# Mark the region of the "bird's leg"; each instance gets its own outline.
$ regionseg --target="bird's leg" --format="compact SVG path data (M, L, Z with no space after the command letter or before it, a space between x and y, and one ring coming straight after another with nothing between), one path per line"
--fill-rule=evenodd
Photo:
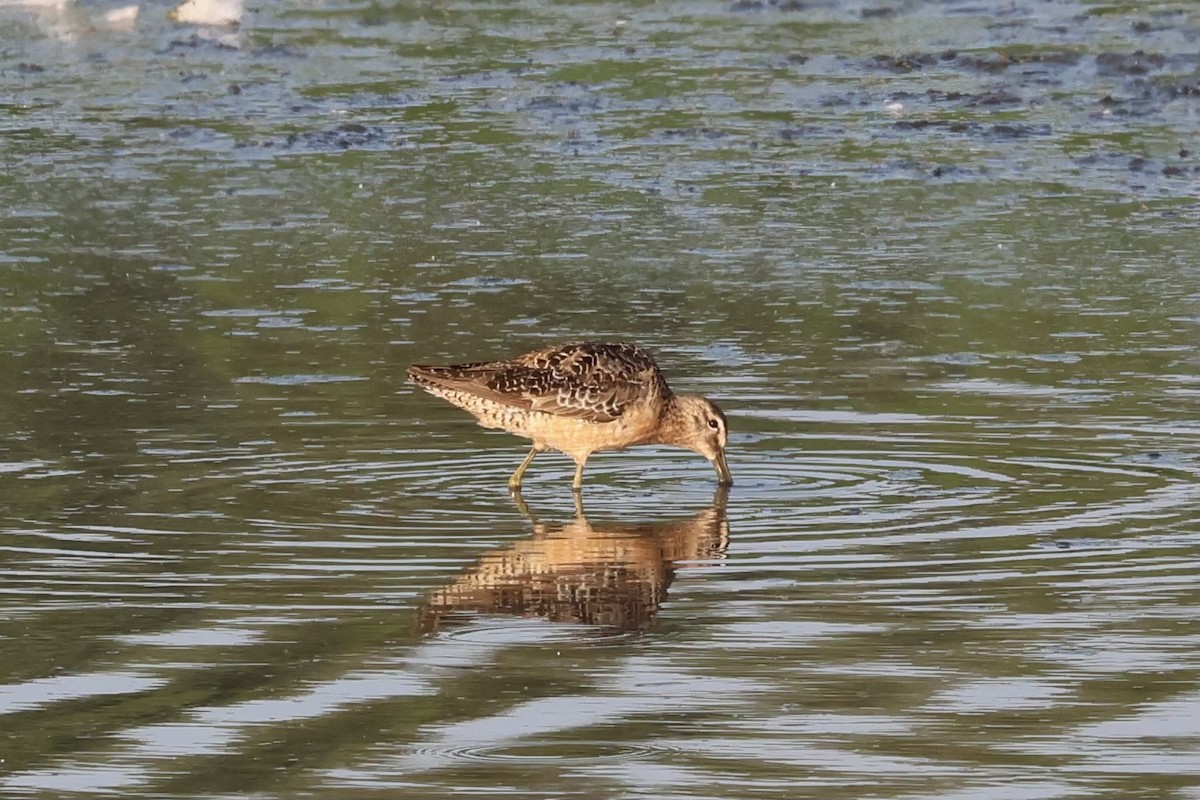
M581 492L582 486L582 479L584 466L586 462L586 456L576 461L576 469L572 487L573 491L577 493Z
M529 453L510 478L508 484L511 491L518 492L521 486L523 475L538 453L542 452L542 448L535 444Z

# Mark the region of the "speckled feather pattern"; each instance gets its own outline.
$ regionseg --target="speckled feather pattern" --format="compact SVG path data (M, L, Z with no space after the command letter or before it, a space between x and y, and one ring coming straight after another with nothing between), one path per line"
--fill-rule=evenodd
M622 449L639 444L659 444L686 448L707 457L725 486L732 483L724 455L727 433L725 417L712 401L697 395L676 395L671 391L651 355L634 344L577 342L534 351L508 360L440 366L414 365L408 370L410 378L429 393L472 413L483 427L502 429L533 441L532 449L509 480L510 489L519 490L523 474L538 453L558 449L577 463L572 489L581 490L583 467L592 453Z
M479 362L446 366L415 365L408 371L413 380L427 390L479 416L480 402L599 423L615 421L639 403L663 404L672 394L652 356L640 347L627 343L570 343L527 353L507 361ZM485 412L497 422L494 426L509 428L500 418L511 416L505 409L492 407Z

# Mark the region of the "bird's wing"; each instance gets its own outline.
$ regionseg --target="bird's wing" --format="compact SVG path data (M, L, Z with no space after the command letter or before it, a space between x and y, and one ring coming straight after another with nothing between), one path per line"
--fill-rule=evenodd
M526 382L525 391L534 410L596 422L613 421L636 403L671 394L662 375L651 355L634 344L572 343L529 353L515 360L522 367L513 377Z
M670 391L652 357L634 344L571 343L525 354L510 361L466 364L443 367L415 367L409 372L417 382L470 393L506 405L595 422L608 422L618 418L639 401L668 396Z

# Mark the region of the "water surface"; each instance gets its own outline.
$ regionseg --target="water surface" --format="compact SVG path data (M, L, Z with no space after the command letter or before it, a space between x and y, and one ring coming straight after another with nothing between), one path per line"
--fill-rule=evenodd
M1200 218L1199 15L1191 3L764 2L501 4L453 0L434 4L259 4L235 31L171 25L165 4L146 4L129 30L100 24L107 6L0 6L0 380L0 796L555 798L1200 798L1200 371L1195 229ZM654 351L677 390L710 393L731 417L733 491L717 493L709 464L686 452L652 449L594 457L577 507L566 457L539 457L519 503L504 488L525 447L405 384L407 363L483 359L585 336L636 340Z

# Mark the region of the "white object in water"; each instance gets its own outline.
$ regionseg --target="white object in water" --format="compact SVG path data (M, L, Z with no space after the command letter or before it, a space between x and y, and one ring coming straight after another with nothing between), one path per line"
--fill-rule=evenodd
M0 14L7 9L14 9L27 15L32 15L32 22L47 34L61 41L73 41L85 35L99 31L127 32L135 29L140 10L137 2L113 8L111 2L79 5L72 0L0 0Z
M244 12L243 0L186 0L170 12L170 18L176 22L209 26L235 26L239 24Z
M139 4L131 4L119 8L113 9L105 13L101 19L106 27L112 30L131 30L136 23L140 10Z

